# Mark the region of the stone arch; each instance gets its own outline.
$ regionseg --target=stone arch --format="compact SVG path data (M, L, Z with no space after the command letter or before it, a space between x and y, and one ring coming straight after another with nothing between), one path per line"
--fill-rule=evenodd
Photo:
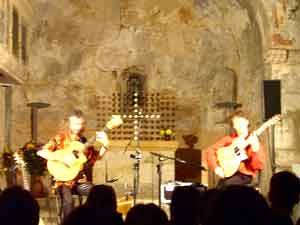
M123 113L126 112L128 113L133 102L133 95L134 93L138 93L138 101L141 106L143 103L143 95L145 94L146 90L146 76L145 72L142 68L134 66L126 69L121 73L118 83L119 88L119 92L121 96L121 100L120 98L121 104L121 110Z
M250 1L244 0L242 4L244 4L247 8L249 12L251 12L250 16L255 20L257 21L257 24L259 28L260 34L262 38L262 45L264 49L265 50L266 50L272 46L270 46L271 42L271 38L272 18L269 12L268 14L268 9L272 8L273 1L264 1L256 0Z

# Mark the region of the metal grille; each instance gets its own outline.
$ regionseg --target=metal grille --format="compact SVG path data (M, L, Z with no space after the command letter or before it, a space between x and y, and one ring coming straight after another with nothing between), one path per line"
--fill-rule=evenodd
M143 116L140 127L140 140L162 140L165 138L160 135L160 130L165 129L171 129L176 135L175 117L176 119L176 97L173 95L169 95L157 93L147 93L142 96L143 104L140 106L140 110ZM119 93L114 93L109 96L106 95L96 96L97 102L97 129L100 129L104 127L106 122L110 119L111 115L127 115L122 126L111 131L110 138L113 140L131 140L134 134L134 113L130 106L123 109L124 104L131 104L130 99L126 96ZM175 140L175 135L173 135L169 140ZM159 118L155 117L159 114Z

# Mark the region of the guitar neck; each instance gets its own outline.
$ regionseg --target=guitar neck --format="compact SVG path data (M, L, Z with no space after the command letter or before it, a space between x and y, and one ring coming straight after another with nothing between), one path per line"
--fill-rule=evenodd
M256 136L260 136L264 131L266 129L270 126L273 124L271 124L267 121L268 122L263 123L260 127L253 131L254 132L251 132L256 134ZM247 138L245 142L245 147L249 145L250 144Z
M93 135L92 137L88 139L88 141L84 144L86 148L87 147L92 146L96 140L96 135ZM110 132L110 129L106 126L99 132L103 132L102 131L106 133L108 133L109 130Z
M110 130L117 127L123 123L123 120L122 120L120 115L112 115L112 116L111 120L108 121L105 126L100 132L103 132L107 134ZM96 135L95 135L89 139L85 145L88 146L94 145L93 144L96 140L97 133L96 131Z
M263 133L265 129L266 129L271 125L267 125L265 122L264 124L259 127L259 128L254 131L257 136L259 136Z

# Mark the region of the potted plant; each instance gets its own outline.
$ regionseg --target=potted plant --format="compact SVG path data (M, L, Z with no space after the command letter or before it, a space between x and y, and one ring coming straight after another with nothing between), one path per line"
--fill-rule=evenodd
M16 184L16 170L15 163L13 155L13 152L9 149L7 145L5 145L4 148L2 155L2 165L1 172L4 176L5 174L6 184L8 187Z

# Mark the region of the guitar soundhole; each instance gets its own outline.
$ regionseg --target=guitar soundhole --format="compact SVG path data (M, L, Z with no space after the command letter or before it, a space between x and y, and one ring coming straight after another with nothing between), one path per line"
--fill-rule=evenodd
M76 159L80 158L79 157L79 151L77 150L73 150L72 152Z

